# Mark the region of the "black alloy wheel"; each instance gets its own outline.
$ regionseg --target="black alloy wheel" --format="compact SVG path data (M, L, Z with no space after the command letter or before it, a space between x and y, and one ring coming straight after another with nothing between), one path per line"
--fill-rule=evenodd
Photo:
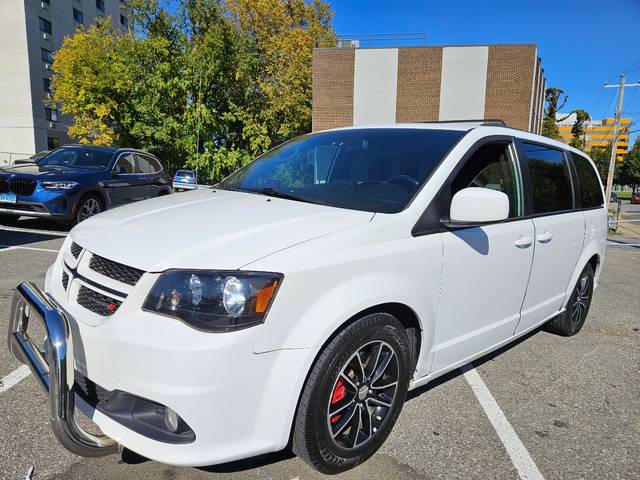
M408 337L401 323L392 315L385 313L375 313L361 318L350 324L325 345L316 360L309 374L300 399L295 421L292 443L293 450L299 457L318 471L328 474L336 474L354 467L374 454L388 437L403 407L410 378L411 357Z

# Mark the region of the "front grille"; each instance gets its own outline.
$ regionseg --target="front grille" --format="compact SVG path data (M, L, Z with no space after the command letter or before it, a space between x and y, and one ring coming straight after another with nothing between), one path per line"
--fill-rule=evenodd
M103 275L123 283L134 286L145 272L141 270L118 263L104 258L94 254L90 261L89 268Z
M121 304L121 302L112 298L90 289L83 286L81 286L77 298L78 304L95 313L102 316L109 316L116 312Z
M75 371L75 392L92 407L95 408L109 399L111 392L98 385L77 371Z
M36 181L31 179L18 178L14 178L0 177L0 193L14 193L20 195L28 196L32 194L36 187Z
M76 243L74 242L73 241L70 247L70 251L74 258L78 258L78 257L82 250L82 247Z
M64 271L63 270L62 277L62 284L65 290L67 289L69 278L68 274Z

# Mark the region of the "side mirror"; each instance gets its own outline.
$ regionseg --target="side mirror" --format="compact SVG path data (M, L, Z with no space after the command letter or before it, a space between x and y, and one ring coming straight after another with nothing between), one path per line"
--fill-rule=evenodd
M114 169L114 174L118 175L125 174L127 173L124 165L117 165Z
M476 226L489 223L502 221L508 218L509 210L509 198L505 193L490 189L474 187L470 187L461 190L454 195L451 205L449 219L446 225L452 227L463 227Z

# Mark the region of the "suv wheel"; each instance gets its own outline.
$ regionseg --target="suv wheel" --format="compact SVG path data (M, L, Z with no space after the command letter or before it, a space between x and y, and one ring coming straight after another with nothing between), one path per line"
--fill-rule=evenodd
M82 197L78 204L76 209L76 213L74 219L74 224L77 224L91 217L100 213L104 210L103 202L97 195L93 194L89 194Z
M299 457L318 471L329 474L335 474L354 467L374 454L385 441L399 416L404 403L409 381L410 350L407 336L403 327L395 317L385 313L367 315L353 323L335 337L322 351L311 370L301 396L295 421L292 448Z
M565 312L548 322L546 326L546 330L557 335L568 336L572 336L578 333L585 323L589 310L592 298L594 275L593 267L588 263L584 268L579 277L573 292L568 302Z

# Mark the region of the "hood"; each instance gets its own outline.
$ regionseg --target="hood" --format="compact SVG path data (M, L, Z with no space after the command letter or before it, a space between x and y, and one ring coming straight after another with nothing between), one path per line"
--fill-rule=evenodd
M0 168L0 175L5 174L11 175L16 174L22 177L25 176L29 176L41 181L48 181L71 180L78 176L85 175L88 173L97 173L98 170L69 168L65 169L46 166L42 166L37 164L20 164L15 166Z
M74 241L91 252L112 260L147 271L155 272L173 268L214 269L235 269L290 246L357 225L369 222L374 213L342 209L242 192L203 189L187 193L169 195L116 208L89 219L75 227L70 234Z

